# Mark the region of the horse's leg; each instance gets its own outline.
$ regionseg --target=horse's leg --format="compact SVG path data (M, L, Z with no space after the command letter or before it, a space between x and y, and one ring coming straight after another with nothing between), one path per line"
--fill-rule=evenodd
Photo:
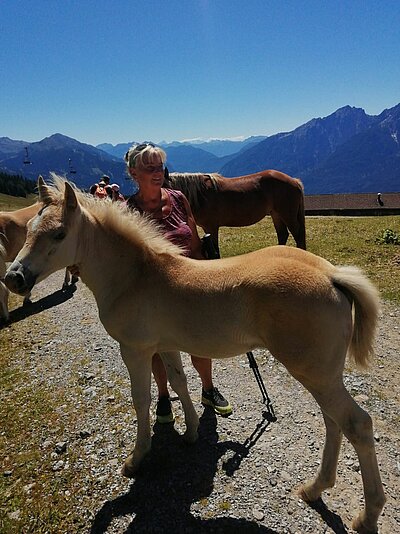
M306 248L306 244L305 225L299 222L298 218L286 221L287 227L295 240L297 248L301 248L305 250Z
M7 322L9 318L8 305L9 290L0 280L0 319L3 319ZM0 277L4 277L6 270L6 264L0 251Z
M135 445L133 451L126 460L122 469L122 474L127 477L133 477L145 455L150 451L151 445L150 414L149 414L151 399L151 394L150 390L151 382L151 371L152 353L138 353L129 347L120 345L121 354L130 376L132 399L137 418L137 436Z
M352 444L358 456L363 483L365 502L365 508L353 522L353 529L364 534L377 532L377 521L385 502L385 498L377 462L374 441L371 417L355 402L342 383L326 388L323 393L310 390L322 409L340 428L343 433ZM317 475L316 481L304 487L305 495L314 498L318 496L316 489L321 482Z
M31 304L32 300L31 302L31 292L30 292L26 295L25 296L23 302L23 306L27 306L27 305Z
M310 502L316 501L324 490L334 486L336 478L337 466L342 437L342 433L339 427L330 417L323 413L326 430L326 435L321 464L316 477L314 481L302 485L299 490L300 497L305 501Z
M177 394L182 404L185 415L186 431L184 435L185 440L190 443L194 443L198 437L198 431L199 420L188 391L187 386L187 379L183 369L181 357L179 352L165 352L160 354L163 361L167 372L168 378L172 388Z
M65 270L65 274L64 281L62 287L63 290L66 290L68 287L70 280L70 273L68 267Z
M9 292L8 288L0 281L0 319L7 321L9 320L8 302Z
M281 245L286 245L289 234L288 229L285 223L277 213L273 212L272 211L271 215L278 239L278 244Z
M220 257L219 242L219 227L216 227L209 231L213 244L218 255L218 257Z

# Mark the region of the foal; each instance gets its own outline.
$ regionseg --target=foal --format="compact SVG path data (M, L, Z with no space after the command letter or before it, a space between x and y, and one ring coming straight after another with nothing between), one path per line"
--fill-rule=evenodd
M354 267L336 267L324 259L295 247L275 246L237 257L211 261L198 261L182 256L179 249L166 240L151 222L135 213L130 214L115 206L96 201L74 190L70 184L56 180L56 186L48 186L39 178L39 193L43 207L29 225L25 244L5 276L8 288L20 294L30 291L34 284L59 269L72 264L78 266L82 279L94 293L102 323L110 335L119 342L122 356L130 374L132 395L138 422L137 440L133 452L124 463L123 474L132 477L151 446L150 409L151 360L154 353L162 352L171 385L182 401L187 429L184 437L190 442L197 438L198 417L190 400L178 350L205 357L211 354L223 358L241 354L258 347L266 347L314 397L321 408L326 428L326 439L320 467L314 479L303 486L299 495L306 501L316 501L324 490L334 485L342 433L350 441L358 455L364 488L365 506L353 523L357 532L372 533L377 531L377 521L385 500L375 452L371 417L351 398L343 383L343 370L347 351L359 365L365 366L371 356L378 311L378 292L362 273ZM118 287L110 287L109 280L117 276L121 282Z

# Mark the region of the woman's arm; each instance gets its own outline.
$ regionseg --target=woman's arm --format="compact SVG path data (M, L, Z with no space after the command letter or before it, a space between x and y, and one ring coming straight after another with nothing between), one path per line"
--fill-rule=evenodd
M195 259L204 259L204 256L202 254L202 244L198 234L197 227L193 216L192 211L186 196L182 194L183 201L187 214L188 220L188 224L190 228L192 233L191 248L191 257Z

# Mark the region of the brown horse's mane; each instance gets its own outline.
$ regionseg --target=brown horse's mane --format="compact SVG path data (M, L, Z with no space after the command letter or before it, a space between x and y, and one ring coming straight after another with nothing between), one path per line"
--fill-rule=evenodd
M195 173L171 173L169 177L172 188L181 190L187 198L191 207L194 210L199 207L200 200L208 188L208 190L213 189L218 192L219 186L219 182L222 178L222 176L215 173L211 174Z
M182 250L164 237L154 220L142 215L136 210L131 210L125 205L119 202L113 202L107 199L98 199L87 193L80 190L73 183L53 173L51 175L51 183L46 185L55 202L62 202L64 197L65 187L66 181L73 188L78 200L80 206L87 210L101 225L130 241L142 247L153 250L157 254L167 253L173 255L182 255Z

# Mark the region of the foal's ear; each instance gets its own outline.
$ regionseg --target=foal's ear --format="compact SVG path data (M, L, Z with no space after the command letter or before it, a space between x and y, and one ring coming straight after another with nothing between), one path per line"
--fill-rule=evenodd
M72 187L68 182L65 182L65 192L63 205L64 211L65 213L69 211L70 210L75 210L78 204L78 203L75 192Z
M51 190L46 184L42 176L40 175L39 174L37 185L38 183L39 201L46 205L48 205L52 203L54 199Z

